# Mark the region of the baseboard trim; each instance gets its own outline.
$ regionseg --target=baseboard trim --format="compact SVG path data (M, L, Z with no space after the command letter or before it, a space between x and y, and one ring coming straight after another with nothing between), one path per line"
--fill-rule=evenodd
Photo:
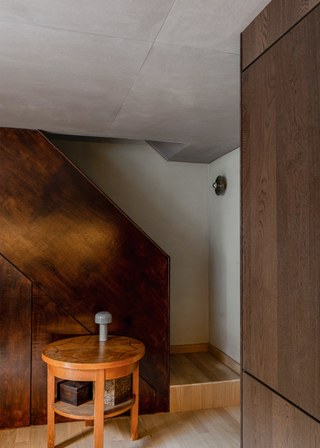
M210 344L208 344L208 352L210 353L230 368L238 374L240 375L241 370L240 368L240 364L224 353L217 348L213 346Z
M178 345L170 346L170 354L179 354L188 353L203 352L207 352L209 344L208 343L204 343L202 344L198 344L182 345Z

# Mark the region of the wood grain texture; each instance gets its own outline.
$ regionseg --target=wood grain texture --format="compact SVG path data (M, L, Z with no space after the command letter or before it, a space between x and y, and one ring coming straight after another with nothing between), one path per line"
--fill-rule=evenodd
M300 448L304 447L313 448L320 446L320 424L315 420L294 406L248 375L244 373L243 378L244 397L243 404L243 439L242 446L246 448Z
M319 3L319 0L272 0L246 29L242 32L242 70L244 70L257 58L280 38Z
M146 415L139 418L140 439L136 441L131 441L130 432L130 422L128 417L119 417L106 420L104 426L104 436L105 446L109 448L141 448L145 447L160 448L240 448L240 440L239 407L193 411L170 414L166 413L153 415ZM33 426L33 427L4 430L0 431L0 446L8 448L46 448L47 426ZM56 425L56 446L72 448L93 448L93 428L85 427L85 422L64 423Z
M320 341L320 307L319 303L320 287L319 269L320 261L320 100L320 6L318 6L242 74L242 170L243 239L243 369L316 418L320 421L320 391L319 387L320 369L319 347Z
M156 391L156 412L169 410L169 257L154 243L127 217L64 156L38 132L12 129L0 129L0 154L1 160L0 181L0 227L0 251L39 287L92 334L98 333L98 327L94 322L94 313L107 309L113 316L113 322L109 327L110 333L128 336L141 340L146 343L146 355L140 366L141 375Z
M193 410L215 408L219 408L229 406L236 406L240 405L240 379L236 380L224 381L210 383L194 384L175 386L170 386L170 413Z
M54 409L52 405L55 401L55 379L52 373L48 367L47 369L47 425L48 429L47 434L47 442L48 448L54 448L55 442L55 433L54 429L55 421L55 414Z
M132 338L128 338L119 336L109 335L107 341L100 342L98 335L86 335L65 339L51 343L42 349L42 359L47 363L54 366L77 370L82 368L87 370L106 369L111 369L129 365L137 362L145 355L145 347L143 343Z
M94 420L94 400L89 401L76 407L72 405L65 402L59 401L53 404L52 406L56 413L60 414L64 416L71 416L72 419L79 420ZM123 413L130 409L133 405L135 400L134 398L130 398L121 404L113 405L104 404L104 417L109 418Z
M208 343L204 343L202 344L196 344L182 345L170 346L170 354L189 353L207 352L208 350Z
M47 367L41 358L41 351L43 347L52 342L75 336L86 335L91 334L56 303L42 291L34 285L33 290L32 323L32 372L31 395L31 424L33 425L46 423L46 412L47 371ZM58 416L56 421L67 421Z
M4 258L0 254L0 342L0 398L0 428L8 428L12 427L25 426L30 424L30 374L31 338L31 309L32 283Z
M64 417L87 420L94 418L94 448L103 448L104 428L104 418L116 416L130 409L131 431L132 440L138 440L139 381L139 360L144 356L145 348L142 343L131 338L109 336L107 341L100 342L99 337L90 335L60 340L50 344L42 349L42 358L48 365L47 408L48 422L48 447L54 447L55 423L53 412L57 412ZM86 380L93 381L95 386L94 399L78 407L64 403L55 403L55 377L66 378L73 380L83 380L82 376L83 372ZM128 375L128 370L132 371L132 399L119 405L105 406L105 399L104 395L106 378L110 379ZM131 365L134 370L129 370Z
M46 400L47 380L47 370L45 362L41 358L41 349L52 342L76 336L87 335L91 334L83 327L71 316L67 314L64 310L42 291L37 287L33 285L32 330L32 371L31 404L31 425L45 424L47 420ZM155 413L155 390L142 378L140 378L140 393L139 408L141 413ZM65 422L69 420L57 414L56 419L57 422Z
M137 440L138 438L138 423L139 401L138 399L139 395L139 365L135 370L132 375L132 393L135 399L135 401L130 411L130 426L131 436L132 440Z
M170 355L170 386L177 385L193 384L224 381L239 379L239 375L209 353L205 352L205 353L199 352L201 353L178 354Z
M145 414L152 414L155 412L156 406L156 392L154 388L152 388L140 375L139 380L139 413L140 415Z
M213 346L210 344L208 344L208 352L223 363L230 368L239 375L240 375L241 369L240 364L217 348Z

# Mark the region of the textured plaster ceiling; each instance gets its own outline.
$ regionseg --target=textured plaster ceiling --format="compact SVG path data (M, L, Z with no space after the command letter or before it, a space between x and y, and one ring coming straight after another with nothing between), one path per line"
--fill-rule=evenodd
M152 145L169 160L208 163L240 145L240 33L267 4L267 0L90 0L0 0L0 126L39 129L54 133L104 137L126 138L152 141Z

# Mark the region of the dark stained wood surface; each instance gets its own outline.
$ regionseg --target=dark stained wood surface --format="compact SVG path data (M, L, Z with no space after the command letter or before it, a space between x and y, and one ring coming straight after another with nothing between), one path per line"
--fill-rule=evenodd
M156 392L154 388L152 388L140 375L139 380L139 414L151 414L155 413L156 405Z
M156 411L167 411L169 404L169 257L139 229L99 190L54 147L39 132L9 129L0 129L0 156L1 160L0 181L0 251L29 278L91 333L98 333L98 327L94 322L94 313L107 309L113 316L113 322L109 327L110 333L132 337L142 341L146 346L146 354L140 364L140 374L156 391Z
M243 378L243 438L242 447L247 448L315 448L320 446L320 424L315 420L294 406L248 375L244 373Z
M91 334L71 316L41 290L33 284L32 326L32 371L31 394L31 425L42 424L46 424L47 407L47 366L41 358L41 352L42 348L52 342L75 336L86 335ZM59 416L56 416L57 422L66 421L70 421Z
M31 302L32 286L31 282L3 257L0 254L0 428L4 428L26 426L30 425L30 374L31 338Z
M319 3L319 0L274 0L269 3L250 25L242 32L242 71L280 38L291 28Z
M320 416L320 359L319 355L320 337L320 278L319 274L320 258L320 54L320 7L318 6L296 26L242 74L242 192L243 216L243 369L319 420Z

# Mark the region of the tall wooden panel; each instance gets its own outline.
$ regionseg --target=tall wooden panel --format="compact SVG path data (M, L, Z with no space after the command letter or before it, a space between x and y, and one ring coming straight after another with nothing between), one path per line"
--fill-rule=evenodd
M243 301L244 305L243 324L243 368L257 378L320 420L320 358L319 354L320 336L320 278L319 274L320 258L320 112L320 5L250 67L243 73L243 225L244 229L243 258Z
M152 241L114 204L39 132L13 129L0 129L0 251L61 308L75 321L88 332L96 334L99 327L93 322L97 311L106 310L112 313L113 321L109 328L110 333L138 338L146 344L146 354L140 365L141 376L148 386L143 389L149 392L143 401L149 409L154 398L154 412L168 411L169 407L169 257ZM41 344L47 341L47 325L39 319L38 324ZM54 314L58 320L51 323L56 332L60 325L58 315ZM35 341L33 349L40 352L40 342ZM73 331L72 326L65 331Z
M271 1L248 27L242 32L242 69L244 70L257 58L293 27L299 21L315 7L319 4L319 0L283 0L279 1Z
M288 402L268 388L245 373L243 379L244 398L243 403L243 424L244 428L243 435L243 448L316 448L320 446L320 426L318 422L299 409Z
M243 290L242 294L243 334L242 354L243 370L269 387L316 419L320 421L320 273L320 51L320 5L315 8L242 73L242 196L243 230ZM267 416L263 427L264 416L271 412L268 407L272 401L260 397L259 387L244 386L243 391L244 410L243 433L252 435L244 438L244 447L317 446L312 438L309 445L302 442L295 430L304 434L302 425L294 427L296 417L285 419L283 415L289 405L284 402L272 408L275 415L283 424L282 433L295 434L292 443L289 435L285 443L279 424L275 435L272 431L275 422ZM293 8L297 1L283 3L274 0L269 9L275 9L292 4ZM244 381L251 382L244 373ZM274 25L268 23L268 30ZM310 427L316 427L314 421Z
M3 257L0 254L0 376L0 428L4 428L26 426L30 424L30 367L31 345L31 305L32 283Z

